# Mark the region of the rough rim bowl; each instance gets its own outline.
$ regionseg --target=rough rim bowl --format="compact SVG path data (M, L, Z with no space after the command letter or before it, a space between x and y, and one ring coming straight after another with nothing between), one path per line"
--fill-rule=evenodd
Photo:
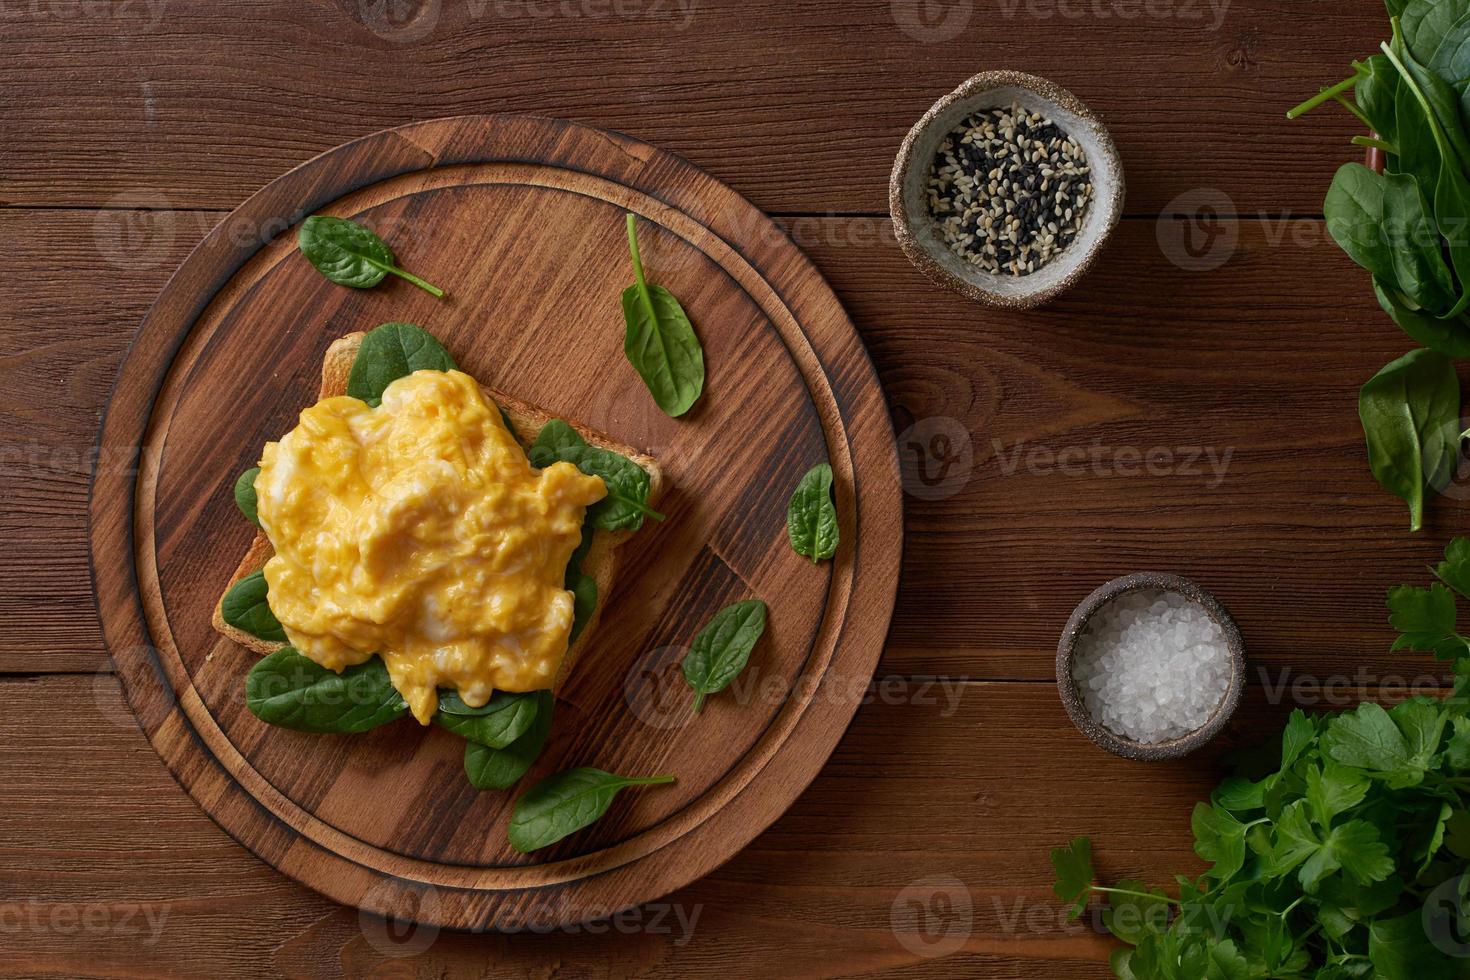
M1141 572L1114 579L1097 588L1077 606L1065 627L1058 645L1056 664L1058 689L1062 703L1075 726L1094 743L1115 755L1139 761L1156 761L1182 757L1206 744L1222 731L1238 707L1243 693L1246 665L1243 641L1233 618L1214 596L1189 579L1167 573ZM1076 687L1071 670L1077 643L1092 616L1105 606L1123 595L1144 590L1155 590L1176 593L1201 605L1222 630L1232 663L1232 674L1229 686L1211 718L1200 728L1184 736L1160 743L1141 743L1116 734L1092 718Z
M899 149L890 180L889 207L898 243L912 263L934 282L990 307L1025 310L1047 302L1076 283L1091 265L1121 217L1125 186L1121 160L1111 137L1101 121L1071 93L1045 79L1016 71L1000 70L979 73L939 100L910 130ZM952 253L938 236L927 203L927 185L933 160L942 141L966 116L978 110L1014 103L1048 116L1081 145L1091 168L1093 195L1078 238L1040 271L1021 277L997 275L981 271Z

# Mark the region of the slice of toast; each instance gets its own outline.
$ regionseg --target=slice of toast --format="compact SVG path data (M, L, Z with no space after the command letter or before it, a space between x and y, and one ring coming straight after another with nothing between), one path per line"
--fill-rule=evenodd
M604 604L612 589L617 563L617 548L635 532L627 530L613 531L594 530L592 543L582 563L582 571L596 580L598 600L591 617L564 657L554 687L559 688L573 665L592 640ZM215 630L238 644L263 655L273 652L285 644L261 639L225 623L222 613L223 597L236 582L261 569L275 553L265 531L259 531L223 591L211 619ZM319 399L346 394L348 377L365 334L359 331L340 338L330 346L324 358ZM499 406L509 419L519 442L528 450L543 427L557 417L516 397L482 386L485 396ZM613 451L634 461L648 473L650 480L648 504L655 508L665 488L665 478L656 459L571 420L566 420L589 444Z

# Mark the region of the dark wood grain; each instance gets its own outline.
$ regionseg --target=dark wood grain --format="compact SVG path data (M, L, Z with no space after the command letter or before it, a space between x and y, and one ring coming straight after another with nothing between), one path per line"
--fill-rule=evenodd
M980 69L1003 67L1040 74L1074 92L1108 123L1125 161L1132 212L1156 212L1187 191L1218 189L1226 212L1319 211L1326 182L1345 154L1355 121L1336 108L1289 124L1284 110L1349 74L1348 61L1372 53L1388 31L1381 4L1295 3L1289 18L1269 0L1087 0L897 0L789 2L779 0L393 0L314 0L303 2L185 0L77 3L26 0L6 9L0 127L25 138L0 141L0 199L11 203L226 208L309 156L369 132L418 119L465 113L522 112L564 117L626 132L690 157L770 211L882 212L892 160L904 132L934 101ZM924 30L923 10L931 11L938 31Z
M434 121L374 135L286 174L225 219L170 280L139 331L109 401L99 445L117 457L137 449L137 473L99 472L92 488L90 551L104 635L140 724L175 777L225 829L269 863L337 900L455 928L552 927L651 900L714 869L779 816L820 768L856 710L888 629L898 571L903 517L892 431L874 370L841 306L811 266L753 207L689 164L628 138L542 118L496 116ZM635 536L624 577L606 595L590 653L559 692L558 723L531 779L583 764L625 774L676 773L678 782L660 792L632 794L589 831L527 857L504 839L513 795L469 791L459 740L401 724L361 739L310 738L264 725L243 707L242 684L256 656L212 632L211 615L252 532L231 503L233 478L315 398L320 358L335 337L393 318L424 324L484 383L653 453L671 488L658 503L670 520ZM619 361L621 318L615 299L628 283L624 213L641 216L644 263L693 311L713 373L698 407L677 421L655 411L637 374L601 367ZM689 638L734 599L766 598L771 623L749 677L761 681L761 697L733 693L695 719L675 673ZM399 282L363 292L330 284L298 252L292 225L320 208L359 219L389 239L400 262L450 290L441 301ZM833 561L816 565L791 551L784 526L788 490L820 459L832 463L842 536ZM406 880L436 888L433 907L414 902ZM634 691L656 685L654 709L638 710ZM686 751L696 724L702 751ZM431 814L411 802L435 800Z
M680 977L719 972L738 960L744 976L826 977L887 970L914 976L1098 978L1110 945L1080 925L1064 923L1051 895L1047 849L1080 833L1092 833L1102 874L1161 881L1202 868L1192 853L1188 811L1219 777L1211 756L1146 766L1110 756L1078 737L1047 684L956 684L948 688L892 687L863 707L830 764L786 816L723 868L605 933L561 929L549 935L437 934L420 955L399 960L387 955L381 926L314 894L241 852L170 779L133 723L113 677L0 681L0 850L7 893L0 910L34 910L44 927L9 942L0 975L68 974L131 978L154 977L171 961L191 975L452 977L543 976L550 962L563 975ZM955 879L970 899L969 936L946 958L927 958L909 919L893 912L905 890L939 878ZM1242 708L1232 739L1245 743L1278 727L1283 709L1255 697ZM936 900L927 921L937 936L966 925L962 907L946 912ZM141 917L124 924L123 914L138 904L162 922L155 939ZM66 917L91 910L107 928L65 927ZM65 734L76 723L92 733L85 742ZM675 910L694 923L692 939L679 927Z
M1464 487L1431 504L1429 530L1410 536L1402 503L1380 490L1367 471L1355 412L1356 386L1409 344L1377 311L1364 279L1309 220L1240 224L1237 251L1211 273L1179 269L1161 251L1154 221L1126 221L1095 271L1056 306L1025 315L984 312L928 284L900 255L879 219L787 219L787 229L830 281L860 327L902 431L916 419L953 417L971 437L977 454L971 476L946 500L906 499L907 538L903 587L882 670L999 679L1049 677L1055 640L1075 601L1116 574L1151 566L1190 575L1216 591L1241 621L1252 662L1274 684L1308 674L1403 674L1400 657L1389 655L1382 599L1387 587L1421 578L1423 565L1462 525ZM10 627L0 639L0 671L105 669L87 578L85 539L86 460L115 365L153 294L191 240L218 217L204 213L49 212L0 210L0 226L17 244L18 276L0 278L0 311L10 382L0 393L13 426L4 432L4 490L16 508L8 548L0 553ZM147 250L154 264L130 270L97 261L96 231L134 223L171 245ZM1149 472L1118 453L1155 447L1230 450L1229 466L1217 487L1207 459ZM1098 445L1110 451L1100 470L1062 466L1044 454ZM67 394L54 411L43 408L55 389Z
M1408 535L1401 506L1367 476L1354 413L1356 385L1409 345L1377 311L1362 276L1323 238L1321 225L1276 216L1316 212L1355 125L1339 110L1285 123L1283 109L1338 77L1387 34L1381 4L1232 2L1217 30L1176 16L1061 16L1047 1L970 3L970 20L952 41L924 44L897 27L891 3L702 0L685 31L651 17L500 17L486 4L442 2L433 31L398 43L368 29L373 3L171 0L154 19L143 3L42 3L0 9L0 226L8 246L0 287L0 603L0 803L0 927L39 902L42 927L3 932L0 973L16 976L727 976L735 964L759 974L1102 978L1108 943L1058 928L1043 851L1080 831L1095 835L1104 874L1161 878L1193 868L1187 810L1218 774L1206 760L1145 769L1094 752L1067 726L1049 684L973 684L952 716L937 705L869 703L829 765L794 809L730 863L671 900L702 909L694 941L652 932L498 936L443 933L417 958L385 957L358 919L260 863L218 830L171 780L129 718L113 677L14 677L108 668L85 563L88 456L121 357L163 281L230 207L311 155L381 127L459 112L530 111L621 129L685 155L769 211L851 216L783 219L846 304L874 358L900 429L923 417L954 417L980 453L970 479L945 500L906 498L907 538L900 600L879 676L1047 677L1055 636L1074 600L1115 572L1153 566L1187 573L1217 590L1240 619L1252 660L1292 703L1335 676L1353 684L1432 673L1422 658L1387 657L1381 594L1388 585L1423 579L1423 566L1465 522L1460 499L1435 501L1426 534ZM932 101L974 71L995 66L1036 72L1073 89L1106 119L1125 157L1131 213L1093 275L1056 307L1020 318L991 315L928 286L889 243L881 213L891 158L905 129ZM1054 462L1001 468L1017 445L1054 451L1099 441L1108 448L1209 445L1236 450L1223 483L1173 473L1061 472ZM952 956L926 960L896 941L891 906L916 876L955 875L975 901L973 933ZM1241 247L1219 268L1179 269L1162 255L1152 214L1167 208L1246 214ZM1266 731L1280 720L1258 676L1236 732ZM121 923L139 902L169 913L157 942ZM1199 248L1224 227L1207 216L1188 225ZM109 918L100 930L72 924L96 908Z

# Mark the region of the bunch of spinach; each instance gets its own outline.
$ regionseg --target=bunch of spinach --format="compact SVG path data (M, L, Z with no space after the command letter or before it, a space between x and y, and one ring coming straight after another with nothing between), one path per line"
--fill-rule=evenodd
M1353 142L1382 150L1386 165L1381 175L1358 163L1344 164L1335 176L1323 205L1328 231L1344 252L1369 273L1380 307L1416 342L1446 357L1470 357L1470 75L1470 0L1388 0L1392 40L1382 44L1380 53L1352 64L1354 74L1287 113L1291 119L1330 100L1339 103L1377 135L1356 137ZM1375 475L1387 489L1409 502L1413 529L1422 526L1423 490L1441 476L1444 443L1456 443L1449 434L1426 435L1420 409L1433 404L1435 423L1458 415L1460 396L1458 379L1447 365L1418 371L1398 360L1364 386L1362 419Z
M1436 571L1443 583L1389 592L1390 624L1401 633L1393 648L1427 649L1454 663L1455 682L1447 698L1413 697L1388 709L1370 701L1337 716L1293 712L1266 767L1245 763L1192 813L1196 853L1212 866L1201 878L1178 878L1177 897L1135 880L1098 887L1087 837L1052 852L1056 893L1078 917L1094 895L1106 902L1102 922L1127 945L1113 954L1112 969L1123 980L1254 980L1260 978L1431 980L1470 977L1470 959L1456 958L1443 940L1470 930L1470 648L1455 630L1455 593L1470 597L1470 540L1456 539Z

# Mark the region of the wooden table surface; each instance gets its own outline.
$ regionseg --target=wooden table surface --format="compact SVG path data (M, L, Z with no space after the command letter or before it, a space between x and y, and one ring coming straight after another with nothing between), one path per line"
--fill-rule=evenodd
M88 976L828 976L867 973L1067 978L1105 976L1109 940L1059 918L1046 851L1081 832L1093 835L1104 875L1159 878L1196 870L1188 810L1218 779L1217 751L1169 765L1126 763L1092 747L1068 724L1052 684L1055 639L1075 602L1104 579L1141 568L1181 572L1212 588L1238 618L1252 660L1251 691L1227 741L1263 738L1289 708L1436 677L1426 659L1389 654L1382 595L1391 584L1420 581L1446 539L1465 526L1464 485L1432 503L1427 531L1408 534L1406 509L1370 478L1355 410L1357 386L1411 343L1377 310L1366 279L1325 236L1320 201L1355 124L1339 109L1287 124L1284 109L1341 77L1388 32L1379 4L1248 0L424 0L3 0L0 5L0 501L0 974ZM115 372L149 303L188 250L229 210L279 173L342 141L411 119L499 110L554 115L627 132L687 156L781 220L845 302L875 361L916 478L908 488L903 583L877 686L826 769L788 814L724 868L659 904L601 925L543 935L399 934L298 886L235 845L174 783L132 721L112 675L93 607L85 526L93 444ZM898 252L884 213L888 171L902 133L934 100L973 72L1002 66L1043 74L1075 92L1109 123L1128 171L1127 215L1094 272L1051 308L1023 314L987 312L926 282Z

